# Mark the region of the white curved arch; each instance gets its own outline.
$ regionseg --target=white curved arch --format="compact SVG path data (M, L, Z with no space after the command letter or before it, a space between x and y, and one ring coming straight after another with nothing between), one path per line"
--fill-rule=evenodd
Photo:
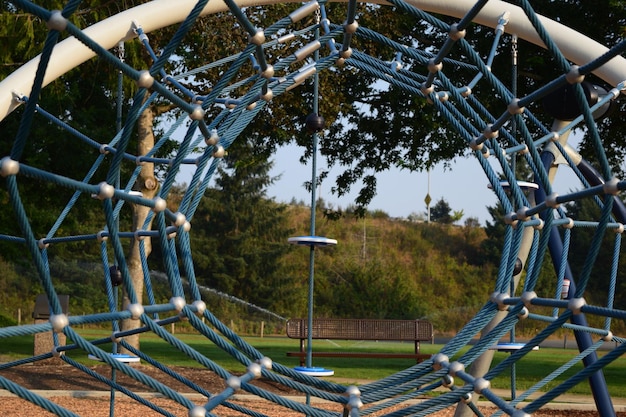
M127 40L136 36L132 29L132 21L138 22L146 33L183 21L195 4L195 0L152 0L154 1L127 10L84 29L84 33L105 48L110 50L121 41ZM552 38L570 61L582 65L607 52L606 47L563 25L547 18L539 17ZM520 38L538 45L543 45L523 12L519 7L497 0L492 0L485 6L474 20L477 23L494 28L503 12L509 12L511 17L506 31L517 34ZM47 69L44 81L45 86L68 71L95 56L94 52L71 36L56 46ZM29 96L39 59L37 56L0 82L0 120L4 119L17 105L13 94ZM426 11L461 18L474 4L474 0L456 0L452 1L432 0L407 0L414 6ZM613 86L626 79L626 60L619 55L594 73ZM237 4L241 7L289 2L293 0L238 0ZM204 15L228 10L222 0L211 0L203 11Z

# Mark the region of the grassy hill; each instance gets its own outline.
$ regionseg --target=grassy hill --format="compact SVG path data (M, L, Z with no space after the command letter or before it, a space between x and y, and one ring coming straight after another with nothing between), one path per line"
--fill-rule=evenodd
M439 331L453 331L465 323L488 298L495 280L496 266L484 261L481 251L481 243L486 237L483 228L421 223L390 218L383 212L368 213L364 218L357 218L348 213L333 221L320 211L317 217L316 234L338 239L338 246L316 249L315 254L315 315L321 317L400 318L428 318ZM107 302L102 279L102 266L96 260L69 258L66 251L55 257L52 251L51 271L58 294L70 294L70 314L80 314L107 310ZM257 306L286 318L306 315L309 271L309 248L294 246L279 260L281 267L276 277L271 277L275 295L269 305ZM17 322L19 312L22 322L29 322L37 293L42 293L35 271L25 263L16 263L0 259L0 266L4 272L0 277L0 319L4 325ZM244 321L272 320L244 302L234 302L225 295L206 293L217 316L237 323ZM295 235L309 235L310 208L300 205L290 205L287 211L287 220ZM155 280L155 291L158 301L166 301L169 296L165 285ZM158 269L159 262L151 259L151 268ZM283 236L281 241L286 245L288 236ZM194 251L207 249L193 247Z

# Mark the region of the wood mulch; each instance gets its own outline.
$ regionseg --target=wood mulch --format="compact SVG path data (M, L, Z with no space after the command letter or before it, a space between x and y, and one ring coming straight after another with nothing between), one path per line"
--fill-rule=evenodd
M108 391L109 387L73 367L55 362L47 365L26 365L0 371L0 375L29 389L38 390L91 391ZM106 393L96 397L91 396L81 397L64 393L56 397L54 393L48 393L50 400L80 416L97 417L111 417L109 397ZM13 396L0 397L0 417L48 417L54 415L29 402ZM212 372L197 368L173 367L172 369L213 394L221 392L225 387L224 381ZM250 396L239 396L232 402L242 404L270 417L295 417L301 414ZM121 417L154 417L162 415L118 393L116 397L113 415ZM171 387L181 393L190 393L194 391L178 381L149 366L137 365L138 369ZM591 417L599 414L595 411L569 409L567 410L540 410L532 415L540 417L562 416L567 417ZM172 401L160 398L150 400L175 416L188 417L188 410ZM295 396L298 392L275 383L261 379L254 381L254 384L280 395ZM122 385L135 392L147 392L152 390L119 372L116 380ZM225 417L243 416L239 412L220 406L212 414ZM317 407L341 413L340 405L329 403L313 403ZM94 365L91 369L105 376L110 377L110 368L104 365ZM450 417L454 415L454 407L435 413L434 417ZM497 410L485 408L482 411L487 416ZM205 399L194 397L197 404L204 404ZM626 417L626 413L617 412L617 417Z

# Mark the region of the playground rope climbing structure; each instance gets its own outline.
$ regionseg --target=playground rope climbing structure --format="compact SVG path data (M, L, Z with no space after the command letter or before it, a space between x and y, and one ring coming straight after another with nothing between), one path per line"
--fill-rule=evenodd
M12 142L11 154L1 156L0 169L21 234L0 234L0 239L27 248L50 306L50 319L44 323L0 328L0 339L53 331L72 340L68 346L57 342L51 352L0 365L0 370L55 357L165 416L173 415L107 377L98 374L63 353L79 349L175 401L191 417L211 415L219 404L252 416L263 414L229 401L233 393L243 391L308 416L338 415L255 387L248 382L260 376L298 390L308 396L335 402L357 417L401 405L392 415L426 415L453 406L459 415L478 411L473 400L480 396L502 412L514 416L529 415L577 384L589 380L599 414L607 417L615 413L602 371L625 352L624 337L613 333L612 321L626 319L626 312L614 305L615 291L624 274L617 269L626 211L618 195L626 185L612 173L594 116L624 91L626 79L625 41L606 47L559 23L534 13L530 2L413 0L389 0L397 13L405 13L446 36L439 45L401 44L357 23L361 7L353 0L343 3L310 2L294 5L290 14L260 29L246 15L265 2L233 1L154 0L123 11L83 29L74 25L71 19L81 2L69 1L63 10L48 10L27 0L14 0L8 13L27 13L48 29L40 54L0 82L0 121L19 115L19 128ZM476 316L432 358L377 382L348 387L303 375L256 350L215 317L203 301L195 277L189 240L196 208L222 155L262 109L272 107L272 99L295 90L320 72L345 68L372 76L429 103L447 125L462 137L504 210L505 238L495 287ZM39 106L40 93L53 81L97 55L138 87L131 107L124 113L123 122L105 138L93 138ZM91 315L64 315L51 274L47 253L49 246L80 240L102 246L104 282L110 286L117 278L131 302L121 311L112 300L107 311ZM142 332L151 332L224 379L228 387L218 394L183 379L191 387L208 398L202 406L110 355L112 343L133 350L124 338ZM188 31L202 15L230 12L249 41L245 49L177 75L167 74L166 63L180 59L176 51ZM93 149L93 169L82 178L68 178L22 162L33 124L51 122ZM518 98L513 87L496 77L491 67L500 42L509 35L549 50L558 75L529 94ZM513 398L500 397L492 387L493 378L507 372L545 339L562 330L574 332L580 353ZM171 294L169 303L142 303L133 287L123 247L124 240L136 239L140 246L147 235L162 251ZM74 196L57 215L58 221L42 235L32 227L18 186L23 178L52 183L74 192ZM172 104L181 114L146 155L134 155L129 144L142 110L159 99ZM186 319L197 332L248 367L245 374L238 378L164 329L163 325ZM614 234L614 266L608 276L593 276L608 283L605 305L588 304L583 296L592 277L602 238ZM534 104L567 87L580 112L546 126L531 112ZM488 352L522 320L533 320L538 334L496 366L490 367ZM75 235L64 227L78 198L97 199L103 229ZM581 273L574 277L567 262L572 229L592 228L593 238ZM114 328L111 337L89 342L75 330L83 323L115 322L129 318L140 319L141 327L125 332ZM132 191L144 163L160 164L168 174L153 198ZM1 376L0 387L62 417L77 415ZM136 69L110 50L130 42L141 42L152 59L150 69ZM207 95L191 90L178 81L218 66L226 67ZM120 230L117 218L124 203L145 207L150 213L144 225L134 230ZM596 150L595 169L568 144L568 134L574 129L585 129ZM193 167L194 175L175 212L167 202L180 168ZM600 207L598 218L572 219L562 207L566 202L591 199ZM549 253L558 280L556 294L536 294L536 282ZM396 52L392 62L384 61L351 46L355 37L386 45ZM473 24L493 29L491 53L478 53L467 38ZM556 166L574 171L582 183L578 191L554 190L552 179ZM267 53L288 38L316 32L320 35L293 54ZM517 180L510 158L522 157L534 173L532 187ZM154 153L181 128L185 132L172 159L157 158ZM585 78L592 74L609 86L593 101L587 100ZM149 33L175 25L177 29L165 45L150 46ZM143 361L170 375L174 372L139 349L133 353ZM295 32L291 25L317 12L316 24ZM454 68L475 72L472 82L457 84ZM326 11L332 6L345 9L343 22L331 22ZM488 91L501 105L485 106L475 91ZM590 325L586 316L603 317L602 325ZM553 315L538 314L537 306L553 308ZM107 176L98 179L94 173L105 163ZM123 175L123 167L131 162L135 166L130 175ZM240 76L251 61L256 73ZM548 384L567 372L569 376L555 384ZM222 110L214 117L207 116L214 107ZM183 291L183 276L189 284L189 293ZM448 23L437 16L452 18L456 23ZM585 366L572 373L573 366L581 363Z

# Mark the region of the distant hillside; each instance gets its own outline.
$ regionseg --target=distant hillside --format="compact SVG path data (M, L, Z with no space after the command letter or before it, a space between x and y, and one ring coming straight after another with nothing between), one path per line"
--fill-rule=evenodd
M428 224L391 219L378 212L374 219L369 215L360 219L348 214L337 220L329 220L320 213L317 217L316 234L338 239L337 247L316 249L315 258L315 315L330 317L425 318L435 321L439 329L453 329L465 322L487 300L495 282L496 266L485 262L481 252L481 243L487 237L481 227L463 227L433 223ZM303 286L308 276L308 248L300 248L290 252L285 262L297 285ZM308 234L310 213L307 207L291 206L289 213L291 224L297 234Z
M399 318L426 318L432 321L438 331L451 331L460 327L485 303L493 287L497 266L486 262L480 247L486 236L483 228L420 223L389 218L382 212L369 213L362 219L348 213L332 221L320 210L317 215L316 234L338 239L338 246L315 249L314 270L315 282L314 315L321 317ZM273 289L271 300L265 305L258 305L258 310L243 303L235 303L225 295L206 294L216 315L227 320L271 320L273 316L286 318L306 315L310 248L287 245L287 236L281 236L278 243L289 246L287 253L279 259L280 267L276 275L266 279ZM81 248L80 252L66 249L57 251L50 250L52 272L58 294L70 294L70 313L80 314L106 310L108 306L102 276L102 266L97 260L97 247ZM0 281L0 313L3 324L15 322L20 309L22 322L30 320L36 295L42 291L35 273L25 262L17 264L0 259L0 267L3 271ZM286 220L295 235L308 235L310 231L310 208L300 205L288 205L286 212ZM169 297L167 288L162 281L154 281L156 301L166 301ZM161 260L157 252L150 260L150 267L158 271ZM194 252L212 250L206 243L193 248ZM79 253L88 259L71 259L72 253ZM258 315L261 310L271 311L274 316Z

